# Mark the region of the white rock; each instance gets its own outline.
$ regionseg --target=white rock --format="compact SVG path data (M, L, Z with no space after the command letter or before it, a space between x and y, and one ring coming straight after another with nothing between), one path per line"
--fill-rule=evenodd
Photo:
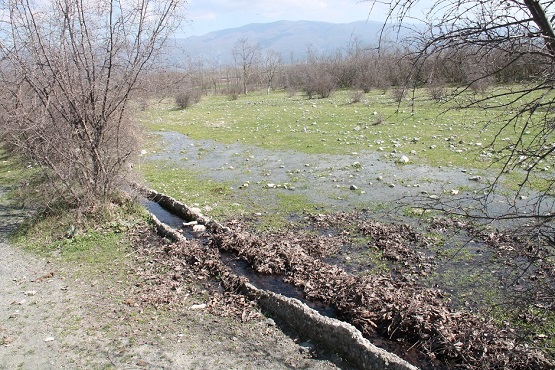
M410 159L406 156L404 155L399 158L398 162L401 163L405 164L410 162Z
M200 232L205 232L206 230L206 226L204 225L194 225L193 228L193 232L202 233Z
M197 305L193 305L189 308L192 310L194 310L205 309L207 305L205 304L195 304Z

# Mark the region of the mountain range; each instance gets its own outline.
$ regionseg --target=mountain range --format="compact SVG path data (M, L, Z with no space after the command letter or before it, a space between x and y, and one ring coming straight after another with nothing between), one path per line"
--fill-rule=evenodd
M361 45L376 47L383 27L383 23L374 21L361 21L341 24L313 21L278 21L273 23L255 24L249 24L241 27L226 29L209 33L201 36L175 39L170 43L173 55L181 54L180 59L197 60L201 59L206 62L216 65L225 65L233 62L232 49L239 39L247 39L250 44L259 45L262 52L272 50L281 53L284 63L297 62L306 59L308 49L321 55L327 55L346 48L356 40Z

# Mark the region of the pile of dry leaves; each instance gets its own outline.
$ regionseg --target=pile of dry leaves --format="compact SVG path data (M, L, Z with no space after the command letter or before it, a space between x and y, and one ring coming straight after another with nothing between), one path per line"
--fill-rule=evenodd
M541 352L533 349L518 339L508 327L500 328L491 321L465 311L454 310L446 304L441 291L422 287L398 273L375 275L354 275L337 266L325 262L321 259L340 250L349 239L349 231L322 235L309 231L311 227L317 229L341 228L337 222L347 220L358 232L368 238L368 248L379 250L385 258L395 261L409 261L415 273L429 269L432 263L427 256L413 246L428 243L427 239L406 225L384 224L366 219L354 224L355 215L319 215L308 217L309 227L262 235L249 230L245 224L236 220L228 223L226 231L208 235L206 246L198 241L171 243L154 236L153 231L145 228L137 231L134 236L134 245L145 269L137 273L144 275L145 286L136 287L142 301L151 304L163 304L178 308L183 303L183 297L193 293L200 281L202 288L214 292L208 305L220 314L224 312L247 320L256 315L251 303L242 296L235 293L244 281L221 262L220 251L225 251L241 257L258 273L282 276L284 282L301 288L307 300L319 301L334 307L340 319L350 322L369 338L385 337L403 345L405 349L416 349L427 356L431 367L454 367L470 369L543 369L552 366Z
M308 253L328 240L330 236L319 236L303 237L301 233L292 238L290 232L259 235L241 230L238 223L234 222L233 231L212 236L213 247L237 254L249 262L252 268L263 274L283 274L283 280L303 289L307 299L320 301L336 307L339 317L358 327L366 337L382 336L406 344L406 348L417 348L438 366L444 365L472 369L542 369L548 367L548 361L539 351L535 351L516 337L509 328L500 328L490 321L467 312L452 310L445 302L439 290L423 288L397 274L381 275L351 275L338 266L328 264ZM425 239L407 226L394 226L366 221L361 224L360 230L374 241L374 247L383 250L385 255L423 262L426 256L419 255L411 246L415 243L424 243ZM306 247L311 242L313 247Z
M148 225L142 225L131 234L135 257L140 263L135 264L135 274L140 277L141 283L136 285L134 295L139 300L136 304L141 306L152 305L158 307L162 306L175 310L189 309L192 304L204 302L209 311L220 316L233 316L245 321L259 317L259 311L255 309L255 304L242 295L237 293L238 288L244 283L245 279L238 277L226 266L221 261L219 251L204 247L200 241L192 240L185 242L172 242L157 235L155 229Z

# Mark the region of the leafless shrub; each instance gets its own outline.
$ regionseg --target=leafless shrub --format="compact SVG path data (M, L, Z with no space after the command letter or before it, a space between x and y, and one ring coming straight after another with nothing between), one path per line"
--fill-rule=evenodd
M351 103L360 103L364 98L364 92L359 90L355 90L351 95Z
M100 4L69 0L52 0L34 4L21 0L0 4L1 11L11 16L4 20L11 23L0 34L0 53L3 59L0 74L0 122L3 142L16 153L30 159L41 168L54 195L51 200L60 199L77 207L87 209L110 198L126 174L136 147L136 130L130 116L129 102L140 74L149 66L149 62L163 44L168 34L174 27L172 13L177 5L177 0L145 1L137 5L104 2Z
M195 89L189 89L178 93L178 94L175 99L176 104L179 109L185 109L197 103L201 100L201 95L199 91Z
M291 85L289 87L288 85L286 89L288 97L293 97L297 94L297 90L295 86Z
M432 99L439 102L445 100L449 91L447 89L443 84L434 82L431 82L427 84L426 88L429 95Z
M393 98L396 103L400 103L406 98L407 94L407 88L405 87L397 87L393 89L391 93Z
M308 76L305 82L304 87L304 91L310 100L316 96L320 98L328 98L335 89L336 85L333 76L325 71L321 71L318 73L314 73Z
M243 91L244 88L238 85L231 85L226 89L226 93L229 99L232 100L237 100L240 94L241 95L242 94L244 90Z
M473 80L470 76L469 86L472 91L476 94L483 94L495 84L495 79L491 77L481 77L474 79Z

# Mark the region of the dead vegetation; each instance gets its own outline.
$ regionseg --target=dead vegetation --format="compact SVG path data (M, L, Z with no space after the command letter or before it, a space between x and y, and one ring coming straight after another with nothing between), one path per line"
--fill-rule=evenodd
M434 267L433 259L421 250L432 241L407 225L385 224L370 220L360 219L360 214L344 214L308 216L301 227L263 235L250 231L250 226L238 220L229 221L226 225L231 231L207 235L206 246L197 240L174 244L158 241L151 230L142 230L135 235L140 257L151 267L142 272L150 286L137 287L142 304L163 304L179 309L183 298L192 292L183 290L184 283L193 280L202 282L209 299L207 305L214 313L233 316L245 321L258 316L253 304L237 292L244 278L236 276L221 260L220 251L232 253L243 259L258 273L281 276L284 282L300 288L307 300L321 302L335 308L338 317L356 326L366 337L379 341L383 337L395 344L391 348L405 355L413 353L410 358L425 368L504 369L544 369L553 366L546 354L518 335L509 324L501 326L490 318L466 311L452 308L441 290L422 287L416 279L406 278L412 274L425 274ZM325 257L339 253L344 246L360 235L365 236L366 248L383 253L381 257L398 267L385 274L352 274L340 267L323 261ZM448 221L437 221L434 227L448 227ZM313 230L328 230L327 235L320 235ZM408 270L400 274L404 266Z

